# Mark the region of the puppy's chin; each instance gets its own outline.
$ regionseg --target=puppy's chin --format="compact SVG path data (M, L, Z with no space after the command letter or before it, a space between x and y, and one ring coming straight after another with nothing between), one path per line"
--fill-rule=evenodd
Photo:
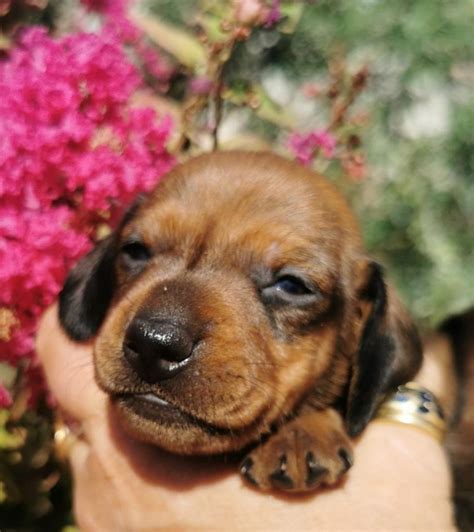
M186 455L204 455L231 452L241 449L254 440L262 433L262 427L257 423L238 431L215 426L190 414L152 394L133 394L111 396L111 401L115 411L122 425L128 433L136 439L158 446L170 452Z

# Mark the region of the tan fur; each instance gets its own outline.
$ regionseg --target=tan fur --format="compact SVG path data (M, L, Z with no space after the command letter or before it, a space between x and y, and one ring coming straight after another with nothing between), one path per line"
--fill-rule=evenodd
M267 477L276 460L274 448L286 447L296 431L319 448L319 461L327 470L323 483L335 483L344 465L337 456L342 444L351 452L340 414L329 408L347 391L363 330L373 305L362 295L371 273L357 223L337 188L309 170L271 154L234 152L204 155L174 169L139 208L130 221L120 230L119 242L138 236L154 254L146 269L135 278L117 263L118 291L94 346L97 381L110 394L126 428L138 438L178 453L201 454L239 450L278 427L276 438L254 451L254 479L264 488L270 486ZM123 356L124 334L136 314L144 308L168 315L185 315L197 328L200 340L191 365L173 378L150 384L140 380ZM319 290L321 298L309 308L283 307L270 312L262 304L254 280L261 270L276 271L289 265L303 272ZM132 411L122 395L152 392L184 412L187 420L172 425L149 420ZM296 477L294 489L307 489L298 456L291 461ZM394 307L387 320L405 320L404 311ZM303 417L284 425L297 412Z

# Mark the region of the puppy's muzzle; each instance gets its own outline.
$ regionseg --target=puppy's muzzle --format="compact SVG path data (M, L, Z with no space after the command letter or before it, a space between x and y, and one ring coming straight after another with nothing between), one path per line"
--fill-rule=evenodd
M151 315L142 314L135 317L126 331L123 347L125 357L139 378L149 383L155 383L173 377L187 366L193 357L194 339L184 324L174 322L169 320L157 318Z

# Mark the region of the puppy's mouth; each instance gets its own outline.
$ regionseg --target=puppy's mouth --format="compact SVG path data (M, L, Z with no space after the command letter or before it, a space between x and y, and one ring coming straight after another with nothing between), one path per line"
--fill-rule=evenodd
M191 426L198 426L206 432L214 435L218 434L225 435L232 433L232 430L216 426L198 418L152 393L136 394L119 394L112 397L113 402L121 409L126 411L130 411L141 417L160 425L185 428Z

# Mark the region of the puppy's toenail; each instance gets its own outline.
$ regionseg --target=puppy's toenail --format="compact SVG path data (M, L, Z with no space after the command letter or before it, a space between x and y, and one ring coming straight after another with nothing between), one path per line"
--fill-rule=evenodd
M315 485L322 476L328 472L327 468L324 467L316 463L314 456L312 452L308 452L306 456L307 473L306 484L307 487L314 487Z
M246 457L242 463L240 467L240 472L241 474L247 481L256 486L258 486L257 482L251 473L251 467L252 469L254 463L251 457Z
M286 455L281 455L278 469L271 473L269 478L272 485L276 488L290 490L294 488L294 483L290 476L287 473L287 460Z
M338 452L338 454L342 461L344 466L343 471L344 472L348 471L352 466L353 464L353 459L350 453L344 448L340 448Z

